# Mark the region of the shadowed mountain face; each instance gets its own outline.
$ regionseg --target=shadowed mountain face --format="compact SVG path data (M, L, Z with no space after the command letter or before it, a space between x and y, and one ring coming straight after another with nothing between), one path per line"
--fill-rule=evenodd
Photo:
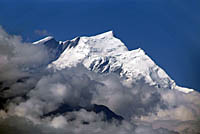
M43 47L47 50L50 57L49 56L50 60L49 63L50 63L55 60L59 58L60 54L64 51L67 45L65 45L60 42L56 41L53 37L49 36L50 37L47 37L41 40L37 41L32 44L37 45L38 45Z
M57 109L42 116L44 116L44 117L53 115L55 116L57 114L67 114L68 112L81 111L79 110L84 109L89 112L94 112L98 114L103 113L104 115L103 121L112 121L114 119L120 121L124 120L123 119L123 117L116 114L107 107L103 105L98 105L94 104L90 106L86 107L76 106L71 106L67 104L64 104L62 105Z

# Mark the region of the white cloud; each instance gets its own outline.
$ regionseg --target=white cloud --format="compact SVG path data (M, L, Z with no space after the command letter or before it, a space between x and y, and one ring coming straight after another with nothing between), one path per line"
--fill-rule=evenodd
M64 118L66 117L60 116L56 117L55 116L51 122L51 126L53 126L55 128L63 128L67 123L66 119Z
M197 127L190 122L199 122L200 112L200 95L196 92L185 94L178 91L165 89L159 89L147 85L143 82L133 83L127 83L116 75L112 74L100 74L89 71L81 65L74 68L69 68L55 72L41 68L41 65L48 62L48 55L45 49L27 43L23 43L19 37L9 35L0 28L0 70L1 74L0 78L1 86L0 95L2 100L7 99L6 101L1 103L4 110L0 110L0 131L10 131L1 126L6 126L12 130L16 128L23 133L39 132L44 133L48 132L51 133L98 133L121 133L128 134L132 133L137 134L151 134L176 133L172 131L182 132L186 129L194 131L192 133L198 132ZM64 104L75 106L83 106L81 107L91 106L91 104L97 104L106 106L114 112L126 118L120 123L114 120L109 122L103 120L104 116L103 113L97 113L83 109L77 111L58 113L54 115L44 116L44 115L54 111ZM10 128L9 124L13 124L15 127ZM1 90L7 86L7 90L3 91L3 90ZM19 119L19 123L12 123ZM28 131L25 126L30 126Z

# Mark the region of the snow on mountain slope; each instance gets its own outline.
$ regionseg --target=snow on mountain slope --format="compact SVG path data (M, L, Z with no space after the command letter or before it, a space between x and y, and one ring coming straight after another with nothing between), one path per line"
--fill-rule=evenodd
M33 42L33 44L43 44L49 41L54 40L54 37L50 36L46 37L45 38L38 41Z
M151 86L155 86L159 88L163 88L176 89L183 92L188 93L194 90L185 88L177 86L173 80L167 75L165 71L158 66L152 61L150 57L148 57L142 49L138 49L129 51L125 45L118 39L113 36L113 32L111 31L105 33L90 37L78 37L70 41L60 42L58 46L65 46L61 53L55 61L48 65L48 68L52 68L56 70L60 70L67 67L71 67L75 66L80 63L81 63L87 68L92 71L100 73L118 73L121 77L126 79L126 80L134 83L138 81L143 80ZM33 44L39 44L39 42L44 43L52 39L51 36Z

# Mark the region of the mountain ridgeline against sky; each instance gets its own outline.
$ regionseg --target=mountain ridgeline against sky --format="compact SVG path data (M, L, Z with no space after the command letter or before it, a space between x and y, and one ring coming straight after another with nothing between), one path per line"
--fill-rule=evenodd
M112 31L108 31L108 32L100 34L95 36L89 37L76 37L75 39L64 41L57 41L52 37L47 37L33 43L35 45L44 45L48 50L50 54L51 52L52 60L47 67L55 70L61 70L67 67L74 67L78 64L82 64L89 70L100 73L114 73L118 74L122 78L126 79L127 81L132 83L138 82L142 82L147 83L151 86L155 86L159 88L163 88L174 89L187 93L193 91L193 89L184 88L177 86L175 82L168 76L166 72L157 65L151 59L141 48L134 50L129 51L125 44L115 37L114 36Z

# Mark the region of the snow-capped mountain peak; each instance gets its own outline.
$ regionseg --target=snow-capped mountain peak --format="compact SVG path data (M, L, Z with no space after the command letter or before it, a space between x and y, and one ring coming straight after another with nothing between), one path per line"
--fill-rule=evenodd
M128 51L127 47L118 39L113 36L113 32L111 31L108 32L94 36L90 37L80 37L80 39L78 43L78 47L83 50L86 50L86 48L91 55L92 52L92 54L96 53L100 54L104 54L108 55L111 54L115 54L120 53L124 51Z
M61 70L67 67L73 67L80 63L82 64L89 70L100 73L116 73L120 75L120 77L124 78L128 81L134 83L142 80L151 86L155 86L159 88L163 88L176 89L183 92L187 93L194 90L191 89L183 88L176 86L175 82L168 76L166 72L154 63L149 56L146 55L144 51L140 48L133 50L129 51L123 42L115 37L114 36L112 31L108 31L108 32L94 36L89 37L83 36L85 37L78 37L71 40L58 43L61 45L65 46L61 53L55 61L48 65L48 68L52 68L56 70ZM52 38L46 38L39 41L46 41Z
M91 37L100 39L105 38L113 38L114 36L112 29L111 31L108 31L104 33L99 34L99 35L93 36Z

